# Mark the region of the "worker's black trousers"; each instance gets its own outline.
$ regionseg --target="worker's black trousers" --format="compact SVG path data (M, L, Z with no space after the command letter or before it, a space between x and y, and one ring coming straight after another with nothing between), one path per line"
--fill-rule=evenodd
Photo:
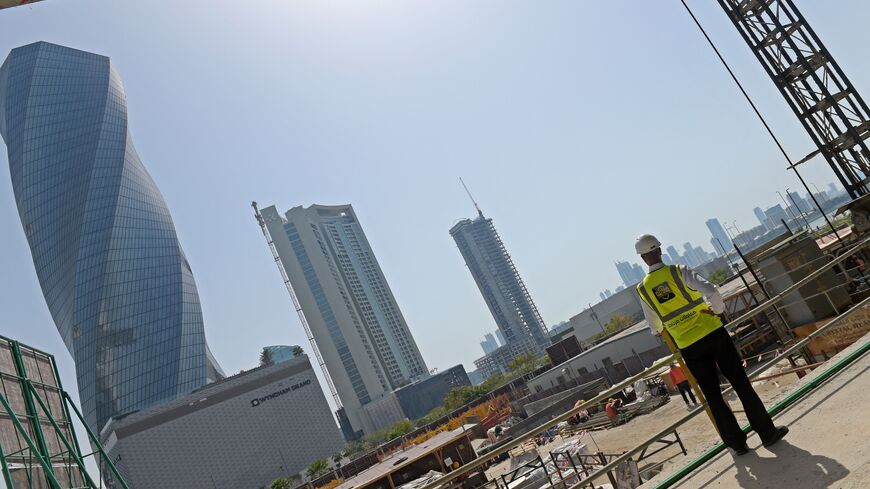
M743 368L739 354L725 328L719 328L696 342L681 350L683 358L687 366L696 379L706 399L722 440L728 447L739 448L745 445L746 437L721 393L718 371L731 383L743 406L751 426L759 435L763 441L775 436L775 427L764 405L753 388Z
M691 403L698 404L690 385L687 380L676 385L681 395L687 406L690 405L689 397L691 399Z

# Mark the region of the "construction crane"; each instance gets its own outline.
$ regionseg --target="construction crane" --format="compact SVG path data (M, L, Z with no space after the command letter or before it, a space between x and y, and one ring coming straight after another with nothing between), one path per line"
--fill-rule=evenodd
M470 192L463 179L460 176L460 181L468 196L469 197L478 213L478 217L483 217L483 214L478 204Z
M869 193L870 171L870 154L866 141L870 133L870 109L798 9L792 0L717 0L766 71L814 142L818 149L792 166L800 165L821 153L837 176L840 182L853 199Z
M258 208L257 202L253 201L251 205L254 210L254 214L257 221L266 240L274 260L300 320L322 372L328 386L331 394L338 409L343 407L335 387L314 337L289 278L278 253L273 240L263 217Z

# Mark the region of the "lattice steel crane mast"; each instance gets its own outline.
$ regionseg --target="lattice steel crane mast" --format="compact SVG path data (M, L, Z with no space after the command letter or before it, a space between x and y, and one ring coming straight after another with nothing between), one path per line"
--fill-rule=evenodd
M341 409L342 405L336 389L315 340L309 325L282 262L281 261L264 219L259 210L255 201L250 204L254 210L256 219L266 240L275 262L278 268L286 288L291 298L294 307L298 315L311 346L337 407Z
M797 8L792 0L717 0L786 100L816 145L818 149L796 164L801 164L821 152L851 197L855 198L868 193L868 178L870 174L870 154L866 141L870 133L870 109Z

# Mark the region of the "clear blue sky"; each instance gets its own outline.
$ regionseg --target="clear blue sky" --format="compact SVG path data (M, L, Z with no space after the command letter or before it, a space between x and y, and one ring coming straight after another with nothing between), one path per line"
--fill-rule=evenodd
M612 261L633 259L633 237L648 231L675 245L689 240L710 249L704 220L715 216L747 228L756 223L751 208L778 203L775 191L799 185L677 0L641 1L282 1L184 1L50 0L0 12L0 57L16 46L43 40L111 56L126 86L131 129L138 152L163 192L197 279L211 348L229 374L253 366L263 345L307 343L250 209L251 199L265 205L353 204L429 367L445 368L461 362L469 369L482 353L477 341L495 326L448 232L454 222L474 212L457 179L462 176L499 230L547 324L564 321L620 282ZM73 366L44 304L13 198L7 169L0 179L0 333L56 354L69 390L75 385ZM796 160L813 149L808 137L714 0L692 0L698 14ZM798 3L857 87L870 97L866 26L870 6L859 0ZM835 178L820 159L804 171L820 188ZM8 169L5 147L0 165Z

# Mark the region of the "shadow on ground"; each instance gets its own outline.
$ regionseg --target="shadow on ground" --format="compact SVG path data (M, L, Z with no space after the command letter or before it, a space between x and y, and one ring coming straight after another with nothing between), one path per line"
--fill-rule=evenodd
M822 455L818 455L791 444L786 439L767 449L774 457L761 457L754 449L745 455L734 458L734 465L727 468L711 480L701 486L701 488L716 487L733 487L723 481L730 475L732 467L736 467L735 486L744 489L821 489L831 487L834 483L843 479L849 474L849 470L836 460Z

